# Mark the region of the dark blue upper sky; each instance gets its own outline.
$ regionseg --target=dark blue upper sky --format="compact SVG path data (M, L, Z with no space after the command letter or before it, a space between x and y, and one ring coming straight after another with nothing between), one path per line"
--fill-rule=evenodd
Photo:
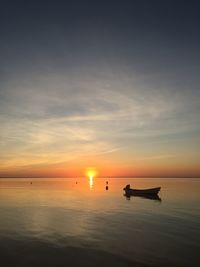
M85 63L85 60L93 61L98 60L106 60L108 64L116 63L117 64L121 63L137 69L140 71L146 71L150 66L157 69L168 67L173 68L180 64L198 64L199 60L200 34L199 33L200 23L199 14L200 6L199 1L155 1L150 1L1 1L0 22L1 42L0 46L1 60L10 61L15 65L19 63L18 60L23 62L32 58L37 60L37 57L50 58L59 64L66 64L65 59L70 63L76 64ZM145 59L145 64L140 63Z

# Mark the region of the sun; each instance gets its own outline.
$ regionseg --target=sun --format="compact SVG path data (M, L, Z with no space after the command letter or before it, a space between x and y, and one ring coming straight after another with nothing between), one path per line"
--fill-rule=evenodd
M87 175L85 176L89 176L87 177L92 178L98 175L98 171L97 171L96 167L90 167L86 168L85 174Z

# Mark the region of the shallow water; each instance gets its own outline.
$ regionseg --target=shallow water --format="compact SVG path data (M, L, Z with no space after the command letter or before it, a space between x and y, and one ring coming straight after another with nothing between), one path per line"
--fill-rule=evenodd
M0 259L4 266L118 266L200 266L200 259L199 255L200 247L200 179L147 178L111 179L96 178L91 181L86 178L46 179L20 179L0 179ZM132 197L128 200L123 194L122 188L127 184L131 184L131 187L142 188L161 186L160 200L155 200L138 197Z

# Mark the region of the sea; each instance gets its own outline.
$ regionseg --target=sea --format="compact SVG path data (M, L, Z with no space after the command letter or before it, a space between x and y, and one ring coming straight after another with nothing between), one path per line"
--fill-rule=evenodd
M86 267L95 266L109 267L144 266L200 266L200 179L195 178L89 178L0 178L0 266L5 267L46 267L77 266ZM161 190L158 198L147 198L136 196L125 196L123 189L128 184L133 188L149 188L161 186Z

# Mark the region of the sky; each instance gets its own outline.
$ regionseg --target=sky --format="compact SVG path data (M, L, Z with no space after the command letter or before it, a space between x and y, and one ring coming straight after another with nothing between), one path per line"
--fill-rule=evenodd
M1 1L0 18L0 177L52 177L83 176L87 168L94 168L99 176L141 176L200 177L200 32L199 1L148 1L111 1L40 1Z

